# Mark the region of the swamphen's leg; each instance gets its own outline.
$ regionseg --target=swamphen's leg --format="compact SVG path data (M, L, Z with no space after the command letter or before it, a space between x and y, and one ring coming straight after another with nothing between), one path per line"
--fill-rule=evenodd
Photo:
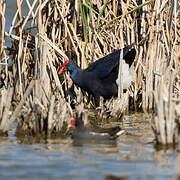
M100 103L100 96L98 95L94 95L94 98L96 107L99 107Z

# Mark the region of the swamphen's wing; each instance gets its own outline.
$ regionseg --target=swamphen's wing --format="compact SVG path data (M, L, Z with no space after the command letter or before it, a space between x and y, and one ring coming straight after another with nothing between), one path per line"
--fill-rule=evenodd
M93 72L98 73L98 77L101 79L103 79L107 77L111 72L119 63L120 54L121 50L118 50L100 59L89 65L89 66L85 71L89 72ZM134 50L134 51L136 50L131 48L135 45L133 44L128 46L127 45L124 49L123 47L123 59L125 59L126 62L131 65L134 59L132 56L132 62L129 61L131 61L131 57L127 54ZM128 58L126 58L127 56ZM126 60L127 59L127 62Z

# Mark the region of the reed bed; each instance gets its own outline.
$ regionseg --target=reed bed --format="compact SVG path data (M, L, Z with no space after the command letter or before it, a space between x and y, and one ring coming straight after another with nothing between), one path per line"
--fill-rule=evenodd
M44 1L34 0L32 4L27 0L26 3L28 8L26 16L22 17L22 11L21 2L17 0L17 10L8 33L4 31L5 24L5 20L4 16L6 3L1 0L0 9L0 41L1 45L0 50L1 63L0 70L4 76L1 76L0 116L1 118L0 128L2 133L7 132L9 128L14 121L18 121L17 134L30 135L55 135L59 133L63 134L67 123L71 120L77 111L82 111L89 115L101 120L114 119L119 120L123 113L128 113L131 111L155 112L151 123L156 137L157 143L166 144L180 144L179 140L180 98L180 36L179 32L180 26L180 13L178 1L172 0L128 1L113 1L102 0L98 1L78 0L72 1L46 0ZM135 61L132 67L132 71L134 75L134 80L126 93L121 93L119 97L106 102L101 101L101 106L96 109L92 100L83 92L73 85L68 73L58 77L57 72L58 69L66 59L70 59L76 62L81 68L86 68L89 64L115 50L135 42L137 54ZM7 38L12 38L12 43L11 47L5 47L4 43ZM8 66L8 60L12 62L12 66ZM85 120L88 121L87 115Z

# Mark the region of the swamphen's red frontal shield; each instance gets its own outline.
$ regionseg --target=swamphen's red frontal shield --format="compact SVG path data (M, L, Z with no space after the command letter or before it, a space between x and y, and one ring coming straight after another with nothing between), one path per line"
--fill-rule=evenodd
M58 74L62 74L62 73L67 71L66 66L69 62L69 60L66 60L62 66L61 67L59 71L58 70Z

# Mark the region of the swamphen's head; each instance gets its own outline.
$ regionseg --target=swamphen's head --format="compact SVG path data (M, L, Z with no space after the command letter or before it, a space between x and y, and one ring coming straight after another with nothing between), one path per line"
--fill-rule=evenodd
M68 126L68 129L73 127L78 128L84 128L84 123L82 119L82 115L81 115L78 117L73 119Z
M62 73L67 71L67 70L71 73L77 69L78 68L77 64L76 64L72 61L68 60L67 59L61 67L58 73L58 74L62 74Z

